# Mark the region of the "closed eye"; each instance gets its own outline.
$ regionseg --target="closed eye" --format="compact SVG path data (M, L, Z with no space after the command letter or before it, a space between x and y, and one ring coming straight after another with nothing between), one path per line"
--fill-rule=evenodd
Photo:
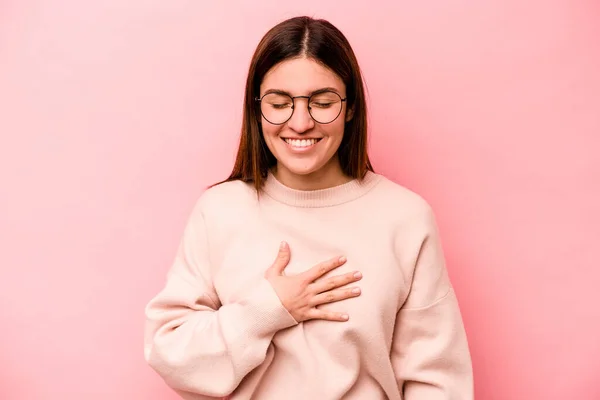
M280 109L287 108L291 106L291 104L287 103L282 103L280 104L271 104L272 107L276 109Z
M321 108L325 108L329 107L334 103L312 103L311 106L315 106Z

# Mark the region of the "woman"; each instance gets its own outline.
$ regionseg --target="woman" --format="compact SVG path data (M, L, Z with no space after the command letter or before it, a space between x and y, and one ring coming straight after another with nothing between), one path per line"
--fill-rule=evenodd
M367 153L367 118L362 77L354 54L344 35L327 21L303 17L286 20L270 30L259 43L250 66L245 94L242 133L236 161L229 179L206 190L194 208L163 290L146 306L145 358L164 380L185 399L346 399L467 400L473 398L472 366L462 318L446 269L434 216L428 204L416 194L373 172Z

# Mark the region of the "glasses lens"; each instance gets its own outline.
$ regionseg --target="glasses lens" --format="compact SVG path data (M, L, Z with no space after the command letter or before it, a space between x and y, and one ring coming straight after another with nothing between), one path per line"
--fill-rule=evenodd
M316 94L311 97L309 107L312 118L316 121L323 124L329 123L335 120L339 115L342 109L342 102L340 96L334 92L325 92Z
M293 102L292 98L283 94L271 93L264 96L261 101L261 111L264 118L271 123L276 124L281 124L287 121L291 117L293 110Z

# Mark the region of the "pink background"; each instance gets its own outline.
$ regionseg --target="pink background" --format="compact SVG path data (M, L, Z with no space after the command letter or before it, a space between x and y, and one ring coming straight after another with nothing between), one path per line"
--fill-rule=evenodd
M143 307L162 285L191 206L206 185L225 177L231 167L238 134L246 68L257 41L270 25L301 13L328 18L348 35L363 67L369 91L372 157L378 171L424 195L435 208L444 238L450 272L456 286L472 348L477 400L600 399L600 264L600 4L594 1L574 0L393 2L375 7L372 2L274 1L6 1L0 2L0 325L0 399L176 399L172 393L142 360Z

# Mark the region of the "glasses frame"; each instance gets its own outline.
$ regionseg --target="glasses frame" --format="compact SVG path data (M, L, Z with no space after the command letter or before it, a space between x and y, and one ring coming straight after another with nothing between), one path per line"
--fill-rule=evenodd
M261 97L255 97L255 100L259 105L260 112L263 118L271 124L276 125L282 125L288 122L292 117L294 113L295 109L295 99L300 98L307 99L307 108L311 119L317 123L322 125L326 125L334 122L340 115L343 109L343 103L347 101L347 97L341 98L343 97L333 90L323 90L312 93L310 96L292 96L287 93L283 92L270 92L265 94ZM332 93L339 97L342 104L337 115L331 121L324 123L317 120L313 117L311 110L310 103L310 99L314 96L320 95L324 93ZM288 119L280 123L274 123L267 119L262 110L262 101L264 97L271 94L283 95L288 97L292 99L292 112Z

